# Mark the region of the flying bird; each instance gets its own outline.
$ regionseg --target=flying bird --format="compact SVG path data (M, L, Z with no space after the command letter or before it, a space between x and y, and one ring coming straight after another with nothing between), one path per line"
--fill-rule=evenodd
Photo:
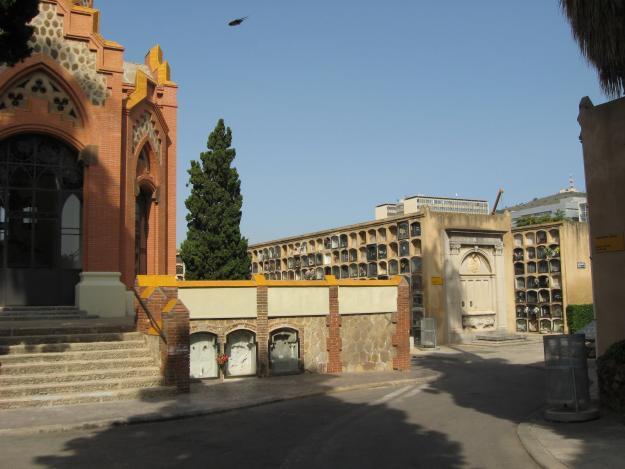
M237 26L239 25L248 18L247 15L246 17L238 18L233 20L228 23L229 26Z

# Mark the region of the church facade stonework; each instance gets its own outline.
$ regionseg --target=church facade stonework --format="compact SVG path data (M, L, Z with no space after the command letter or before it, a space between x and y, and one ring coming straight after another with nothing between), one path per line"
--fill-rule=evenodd
M73 304L101 316L116 316L126 314L128 293L137 274L175 274L175 209L177 85L170 80L170 70L159 46L152 47L141 64L124 61L124 47L103 37L99 32L100 13L91 1L41 0L39 14L33 20L34 34L30 41L33 52L30 57L13 67L0 67L0 305L48 305ZM71 169L81 176L72 182L64 176ZM28 288L33 282L48 285L33 292ZM62 162L60 155L72 154Z

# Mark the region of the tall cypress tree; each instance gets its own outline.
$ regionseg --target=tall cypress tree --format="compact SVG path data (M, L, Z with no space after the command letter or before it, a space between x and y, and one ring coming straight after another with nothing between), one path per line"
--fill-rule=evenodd
M225 127L223 119L220 119L208 139L208 151L200 153L200 161L191 161L191 167L188 171L190 178L187 186L191 185L191 195L186 199L185 204L189 212L186 217L188 230L186 240L182 243L180 253L186 268L185 278L191 280L231 280L249 278L250 261L247 251L247 240L241 236L240 228L242 201L238 171L231 166L236 155L235 149L230 147L232 140L231 129Z

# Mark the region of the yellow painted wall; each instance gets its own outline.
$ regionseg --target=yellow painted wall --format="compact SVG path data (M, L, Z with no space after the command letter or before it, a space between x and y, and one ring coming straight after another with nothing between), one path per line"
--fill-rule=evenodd
M268 317L287 316L304 316L327 315L329 312L329 289L325 287L268 287Z
M397 287L339 287L339 310L341 315L370 313L393 312L397 310Z
M589 232L587 223L565 222L560 229L560 241L562 257L563 283L566 305L571 304L589 304L593 302L592 293L592 276L590 255L589 248ZM585 269L579 269L577 265L579 261L585 263Z
M179 288L178 292L179 297L188 309L190 314L190 319L217 319L240 318L255 318L257 315L256 303L257 299L256 287L220 288L210 287L212 288Z

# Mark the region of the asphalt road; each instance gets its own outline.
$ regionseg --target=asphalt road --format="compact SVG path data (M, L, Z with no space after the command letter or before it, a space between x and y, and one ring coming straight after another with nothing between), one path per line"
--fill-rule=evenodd
M494 349L465 348L463 352L416 358L413 364L435 369L441 373L441 378L428 384L354 391L295 400L244 410L191 419L138 425L100 430L37 435L30 437L5 437L0 440L0 466L7 468L39 467L52 468L137 468L150 467L295 468L530 468L537 467L521 444L516 433L517 424L542 404L544 375L539 365L541 347L524 345Z

